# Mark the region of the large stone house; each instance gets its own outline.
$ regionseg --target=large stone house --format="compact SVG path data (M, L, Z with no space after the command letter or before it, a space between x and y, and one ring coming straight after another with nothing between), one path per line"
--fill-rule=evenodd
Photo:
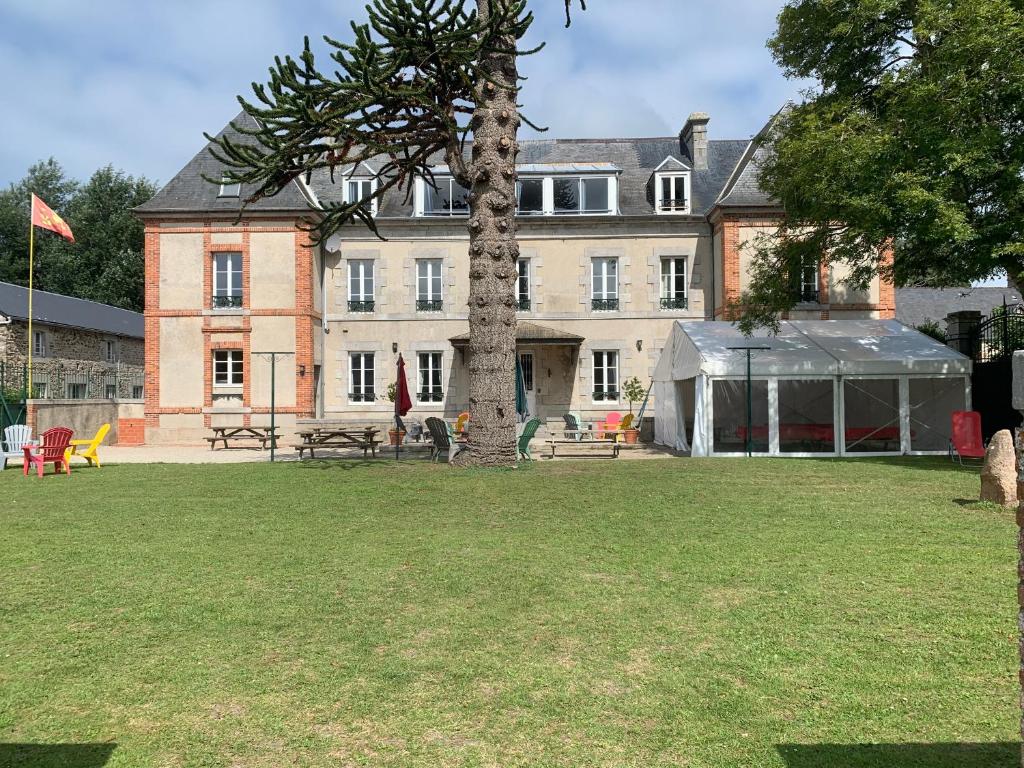
M142 399L144 389L144 320L141 314L99 303L38 290L33 292L32 310L33 324L30 339L28 324L28 289L9 283L0 283L0 384L9 393L22 392L25 386L29 348L32 347L32 392L37 399L97 400Z
M299 226L312 205L359 199L377 183L372 163L349 169L332 180L325 174L292 184L273 199L259 200L238 217L243 188L203 180L221 177L221 168L205 147L150 201L137 209L146 227L146 407L148 441L197 440L211 424L267 422L270 404L270 363L260 352L292 352L277 364L276 404L286 429L298 418L385 422L393 409L385 394L400 353L406 360L416 417L456 414L467 407L468 251L466 195L437 160L436 187L419 179L409 200L402 192L387 195L374 212L383 241L360 225L351 225L316 248ZM756 185L759 150L750 140L709 140L707 114L692 114L677 137L522 141L518 162L519 302L518 347L533 413L553 419L570 410L593 416L626 408L620 385L634 375L646 384L674 320L718 318L745 287L751 243L758 233L770 229L781 211ZM840 274L809 265L792 318L893 317L892 286L877 283L863 295L846 289Z

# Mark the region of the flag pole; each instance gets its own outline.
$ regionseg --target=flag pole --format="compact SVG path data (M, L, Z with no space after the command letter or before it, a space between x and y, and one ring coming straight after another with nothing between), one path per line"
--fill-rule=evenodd
M29 265L28 296L28 353L27 382L23 382L26 399L31 397L32 391L33 341L33 333L32 329L33 319L33 283L34 261L34 223L32 217L32 202L30 197L30 242Z

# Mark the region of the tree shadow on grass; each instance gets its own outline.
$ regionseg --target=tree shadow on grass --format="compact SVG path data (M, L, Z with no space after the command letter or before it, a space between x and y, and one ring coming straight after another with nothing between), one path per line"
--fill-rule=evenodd
M898 744L817 744L803 745L787 744L777 745L777 750L788 768L1016 768L1020 763L1021 745L1013 742L966 743Z
M116 743L52 744L0 743L0 768L100 768L107 763L116 747Z

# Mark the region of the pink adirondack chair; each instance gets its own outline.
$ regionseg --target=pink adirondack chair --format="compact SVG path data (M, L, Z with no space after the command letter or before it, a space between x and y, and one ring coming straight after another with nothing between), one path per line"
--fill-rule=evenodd
M28 476L30 464L36 467L38 477L42 477L44 473L44 467L46 463L53 463L55 473L63 470L69 477L71 472L69 463L65 457L65 451L68 450L73 433L71 429L64 427L54 427L43 432L40 439L40 444L35 453L30 445L24 447L23 475Z
M619 429L623 417L620 412L613 411L606 414L605 421L600 425L600 429L597 436L598 439L602 439L606 436L603 430L615 431Z

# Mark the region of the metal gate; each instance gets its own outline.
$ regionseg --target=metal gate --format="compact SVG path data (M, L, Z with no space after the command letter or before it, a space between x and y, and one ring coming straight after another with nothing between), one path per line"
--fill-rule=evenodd
M0 360L0 436L8 426L16 424L24 424L26 416L26 405L25 374L23 370L15 371L4 362Z
M1003 306L997 308L974 329L971 341L972 356L974 361L972 379L972 400L974 409L981 414L983 435L986 441L1001 429L1013 430L1021 425L1021 416L1012 406L1012 356L1015 351L1024 349L1024 305L1008 305L1004 302Z

